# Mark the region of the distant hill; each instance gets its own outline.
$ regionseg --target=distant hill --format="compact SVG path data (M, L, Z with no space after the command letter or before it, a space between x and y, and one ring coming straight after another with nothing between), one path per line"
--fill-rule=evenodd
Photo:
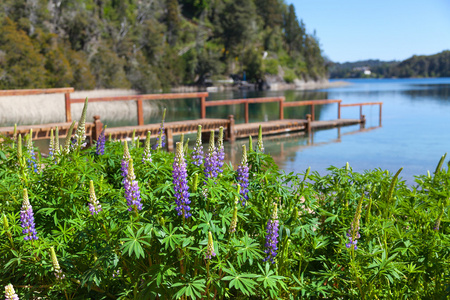
M425 55L419 56L415 55L403 61L391 61L369 60L353 62L337 63L333 64L329 69L330 78L399 78L422 77L450 77L450 51L447 50L437 54L426 56Z

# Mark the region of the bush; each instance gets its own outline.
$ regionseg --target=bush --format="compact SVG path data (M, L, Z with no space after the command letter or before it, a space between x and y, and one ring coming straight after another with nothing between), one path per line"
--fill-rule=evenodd
M312 298L365 299L442 299L449 296L450 256L449 224L450 170L442 168L443 159L433 175L416 177L417 186L409 187L396 175L378 169L359 174L347 166L343 168L330 167L328 175L321 176L317 173L286 174L277 167L270 156L258 151L248 153L249 178L246 188L245 164L235 171L232 165L223 165L217 177L211 176L216 170L210 159L200 166L194 165L191 155L187 155L187 182L184 186L183 171L174 161L174 154L158 150L151 150L152 162L142 163L143 149L132 143L130 150L136 180L140 190L142 209L127 205L122 175L128 162L124 161L124 146L119 141L106 142L104 155L95 155L95 149L73 150L69 153L40 159L36 173L26 165L33 161L32 148L22 149L22 157L15 142L6 139L0 147L0 210L3 215L0 239L0 255L3 267L0 271L0 285L12 283L22 300L37 297L53 299L102 299L109 298L132 299L224 298L283 299ZM28 189L29 201L34 212L38 240L24 240L20 217L24 188ZM89 209L91 180L102 210L97 214L91 214ZM190 203L180 198L183 188L188 188ZM175 207L185 207L179 216ZM177 171L175 181L172 176L174 167ZM181 159L182 151L178 151L177 162ZM248 187L248 199L242 197ZM186 211L193 215L184 218Z

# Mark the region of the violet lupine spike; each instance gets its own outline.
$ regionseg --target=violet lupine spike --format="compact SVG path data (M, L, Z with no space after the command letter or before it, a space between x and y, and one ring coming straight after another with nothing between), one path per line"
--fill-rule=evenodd
M65 278L65 276L62 271L59 264L54 248L55 247L50 247L50 254L54 271L55 277L59 280L61 280Z
M147 137L146 137L144 149L143 154L142 163L148 163L152 162L150 145L151 133L151 131L148 131L147 133Z
M24 189L23 192L23 201L22 208L20 212L21 228L22 226L23 230L22 233L25 235L24 240L36 240L38 239L34 221L34 215L32 207L29 201L27 190L28 189Z
M19 300L19 298L17 294L15 292L14 288L12 284L9 284L5 286L5 300Z
M245 145L242 145L243 152L241 162L237 170L237 180L241 188L240 191L242 203L245 207L246 202L249 198L248 194L249 190L248 191L249 181L249 170L247 158L246 147Z
M214 132L212 129L210 136L209 148L209 152L205 159L205 170L204 168L206 180L207 179L212 178L212 179L217 177L219 172L218 163L218 156L217 149L214 144Z
M125 197L127 201L128 209L128 211L137 210L141 210L142 208L140 192L139 188L138 183L135 179L135 177L133 165L133 160L130 158L128 162L128 170L126 179L124 179Z
M124 141L124 150L123 157L121 163L121 174L123 178L123 183L124 183L127 177L128 171L128 163L131 158L130 151L129 153L127 141Z
M201 166L203 163L203 159L204 155L203 150L201 135L201 130L202 126L200 125L198 125L197 136L196 143L194 147L194 149L192 153L192 158L193 162L192 163L197 166Z
M205 258L210 260L211 258L216 256L216 254L214 250L214 247L212 234L209 230L208 237L208 241L207 248L205 256Z
M105 151L105 145L106 141L105 134L106 126L105 126L100 134L96 144L96 155L101 156L99 155L104 155Z
M75 135L75 142L74 147L76 150L80 150L82 148L86 146L86 141L85 143L86 137L86 130L85 125L86 117L88 102L88 98L86 98L84 104L81 116L77 126L77 129Z
M35 152L34 149L32 138L32 129L30 129L30 134L28 135L27 144L27 151L29 155L29 157L27 160L29 168L32 169L37 175L39 172L39 170Z
M223 172L222 168L224 164L225 156L224 146L223 141L223 127L222 125L219 129L219 134L217 146L218 156L218 170L221 174Z
M49 156L52 161L54 158L55 141L53 131L53 129L51 129L50 133L49 150Z
M266 239L265 248L264 252L267 254L266 258L264 258L264 262L268 261L269 259L273 264L275 263L274 258L276 257L278 248L277 246L278 242L278 236L279 224L277 212L277 205L278 204L274 203L273 208L273 212L267 224L266 233Z
M102 209L101 205L97 199L95 192L94 185L92 180L90 180L90 191L89 206L89 210L91 214L91 215L98 214Z
M257 150L262 153L264 153L264 149L262 135L262 126L260 125L259 127L257 143Z
M165 147L165 140L164 127L164 123L166 111L166 108L164 108L163 115L160 127L159 134L156 140L157 142L152 148L153 150L160 149L164 147Z
M363 194L358 203L356 211L353 220L351 224L351 227L346 234L349 240L349 241L346 245L346 247L350 249L356 250L358 249L357 244L358 240L356 240L360 238L359 228L360 229L359 225L360 221L362 207L363 197L364 199L364 194Z
M186 163L185 161L182 142L177 142L176 147L176 153L173 165L173 181L175 194L176 210L179 216L183 216L184 218L188 218L191 216L190 209L190 205L191 201L189 199L190 194L188 191L189 187L188 187Z
M67 132L67 135L65 141L64 147L62 151L62 153L66 155L70 153L71 145L72 145L71 140L72 135L75 124L75 121L73 121Z

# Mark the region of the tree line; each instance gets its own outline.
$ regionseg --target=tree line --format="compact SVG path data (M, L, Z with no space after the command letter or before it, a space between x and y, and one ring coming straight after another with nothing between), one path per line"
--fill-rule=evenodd
M326 68L319 42L315 34L308 34L304 23L298 19L293 5L288 5L282 0L153 0L64 0L0 0L0 89L35 88L72 86L78 89L111 88L132 88L142 92L149 92L179 85L204 84L207 79L224 79L233 74L245 74L248 81L257 82L269 75L277 75L289 83L296 78L316 80L326 76Z
M342 64L337 63L330 67L330 78L399 78L422 77L450 77L450 51L446 50L437 54L427 56L423 55L419 56L415 55L403 61L390 61L370 60L354 62L340 63ZM367 68L371 70L371 75L365 75L362 68Z

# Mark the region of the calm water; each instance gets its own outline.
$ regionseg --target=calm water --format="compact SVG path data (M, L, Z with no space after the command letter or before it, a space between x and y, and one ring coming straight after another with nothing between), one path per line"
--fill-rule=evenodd
M230 93L219 93L211 95L213 99L220 99L279 95L286 95L286 101L294 101L305 99L342 99L344 103L373 102L383 101L382 127L378 127L378 106L365 106L362 111L367 117L366 131L361 131L359 126L355 126L314 132L313 137L297 136L272 137L273 139L265 139L266 151L272 154L282 169L295 172L305 171L309 166L323 175L330 165L341 167L348 163L357 171L379 168L395 172L401 167L405 167L400 175L410 184L414 184L414 175L426 174L427 170L434 171L436 165L443 154L450 151L450 78L439 78L435 79L370 79L348 80L352 85L344 87L311 92L298 91ZM250 116L253 121L276 119L278 112L277 105L255 104ZM316 118L323 120L335 119L337 114L337 104L323 105L316 113ZM303 117L309 109L294 108L285 110L286 117ZM342 118L358 118L359 108L342 108ZM238 157L241 141L230 147ZM216 116L225 117L224 112Z

